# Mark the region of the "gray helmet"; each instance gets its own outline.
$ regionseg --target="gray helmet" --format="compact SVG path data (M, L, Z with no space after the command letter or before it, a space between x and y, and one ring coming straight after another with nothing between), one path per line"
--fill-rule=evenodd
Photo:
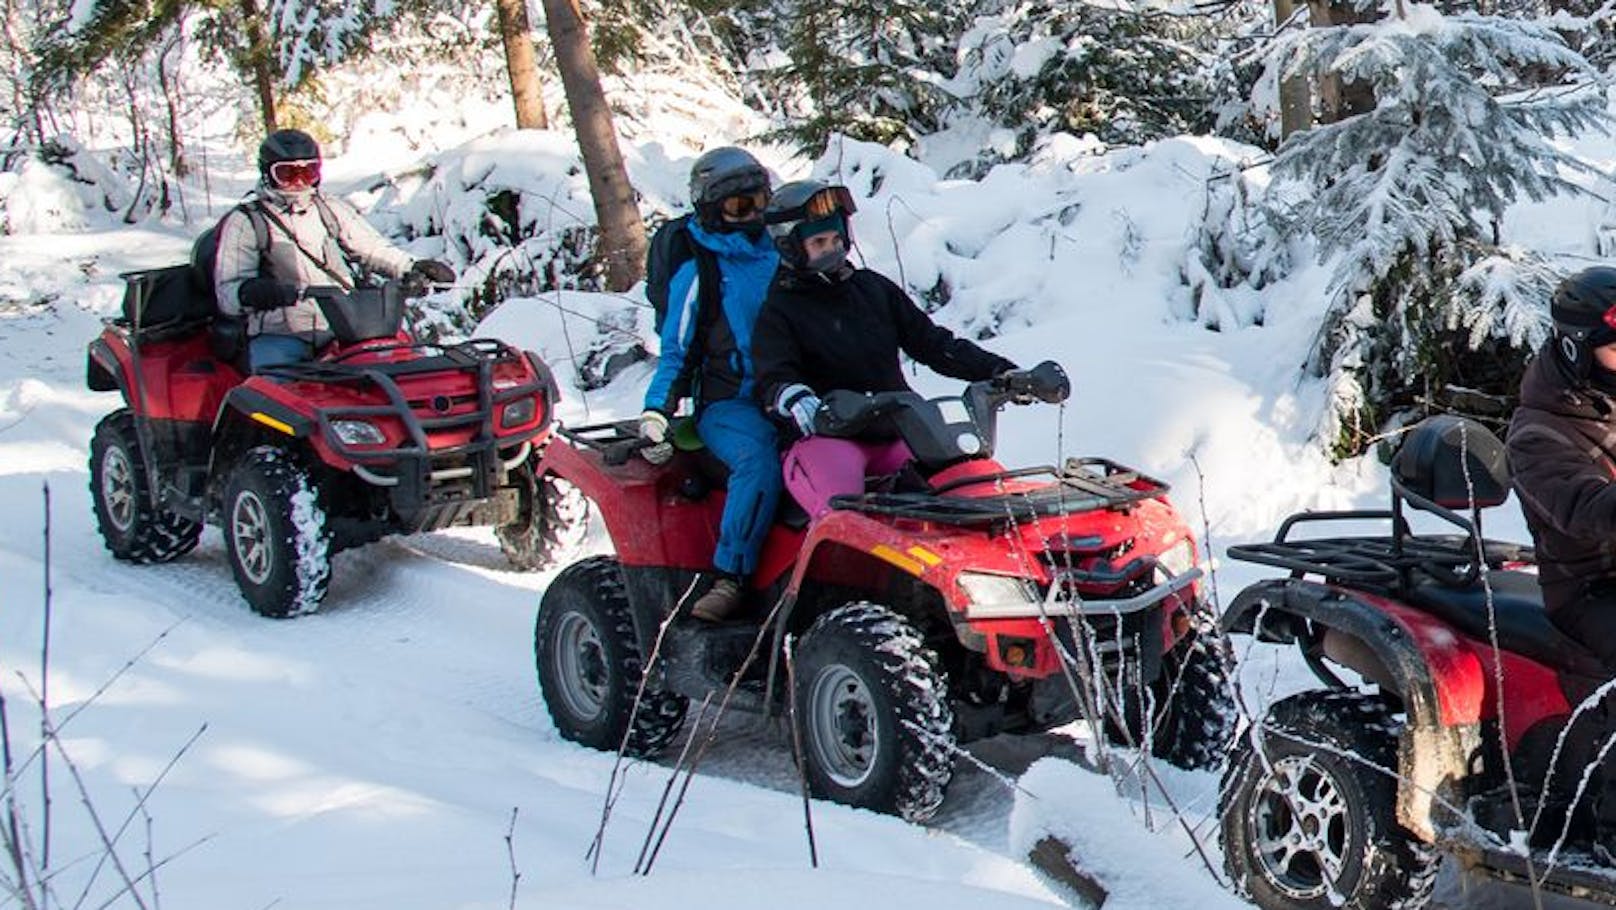
M803 246L806 237L832 229L841 232L844 249L851 249L853 242L850 217L857 209L850 192L843 186L810 179L788 183L777 190L764 213L764 220L784 264L789 268L800 271L823 271L840 266L840 261L822 264L809 261Z
M1616 341L1616 268L1602 266L1585 269L1566 278L1555 291L1550 308L1554 325L1556 353L1562 364L1577 381L1587 381L1592 374L1594 359L1592 355L1593 349Z
M727 146L709 150L698 157L692 166L689 183L689 194L699 222L704 228L723 231L733 227L720 216L720 203L728 197L761 192L767 196L770 185L769 173L751 154L737 147Z
M319 160L321 156L320 147L314 138L304 131L293 129L282 129L269 134L260 144L258 152L258 166L262 177L268 182L270 175L270 169L273 164L288 161Z

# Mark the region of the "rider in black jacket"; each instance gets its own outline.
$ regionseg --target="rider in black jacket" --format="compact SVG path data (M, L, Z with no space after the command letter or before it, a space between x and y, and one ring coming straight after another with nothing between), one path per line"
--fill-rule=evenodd
M862 492L864 477L894 472L913 456L903 442L877 430L872 438L847 439L814 436L814 419L822 395L834 389L867 392L908 390L898 357L900 350L944 376L969 381L984 380L1016 368L1015 364L933 323L895 283L874 271L854 267L846 261L851 239L848 217L856 210L846 188L809 180L785 185L776 192L765 215L782 261L752 335L752 357L757 373L757 393L763 406L799 436L786 455L783 474L787 488L815 519L828 511L832 496Z

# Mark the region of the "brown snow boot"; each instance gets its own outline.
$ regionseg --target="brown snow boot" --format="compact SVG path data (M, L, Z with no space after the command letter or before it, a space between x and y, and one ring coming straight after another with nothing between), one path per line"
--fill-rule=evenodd
M741 582L738 577L726 573L718 575L712 586L691 606L691 617L707 622L722 622L738 611L742 603L742 591Z

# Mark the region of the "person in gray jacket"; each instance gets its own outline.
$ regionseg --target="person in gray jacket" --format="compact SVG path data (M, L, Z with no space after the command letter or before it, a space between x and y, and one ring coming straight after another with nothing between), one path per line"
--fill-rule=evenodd
M456 273L441 261L414 258L388 241L348 203L319 192L321 157L317 142L305 132L289 129L273 132L260 144L258 158L261 181L253 197L226 216L218 227L214 277L218 308L227 317L245 317L250 368L312 359L332 338L328 324L307 289L322 286L352 290L357 282L354 266L386 278L399 278L419 285L454 282Z

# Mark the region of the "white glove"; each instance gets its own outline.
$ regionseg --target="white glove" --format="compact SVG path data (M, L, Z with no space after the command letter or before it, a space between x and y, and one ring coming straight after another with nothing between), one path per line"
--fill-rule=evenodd
M777 399L779 403L778 412L792 420L805 438L815 434L814 418L821 405L821 399L805 385L795 384L783 389Z
M666 416L656 410L645 410L640 417L639 434L642 439L646 440L649 444L639 450L642 457L648 462L654 465L665 464L673 456L673 446L667 440L669 422Z

